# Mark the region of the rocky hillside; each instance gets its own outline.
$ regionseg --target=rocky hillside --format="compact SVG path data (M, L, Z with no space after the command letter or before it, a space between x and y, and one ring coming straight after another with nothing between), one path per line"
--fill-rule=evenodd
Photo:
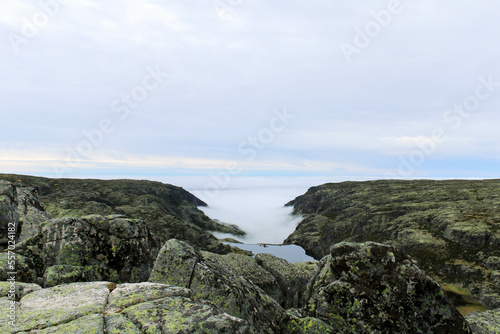
M212 220L196 207L207 205L190 193L179 187L158 182L138 180L106 180L84 179L56 179L19 175L0 174L0 180L9 181L15 184L20 210L21 219L19 228L21 241L37 233L38 223L49 218L80 217L91 215L99 215L103 216L120 215L133 219L143 220L160 244L172 238L176 238L187 241L200 248L212 251L225 253L229 252L229 248L219 242L207 231L213 231L243 235L243 231L234 226L223 225Z
M37 334L95 333L154 334L166 333L312 334L344 333L349 334L416 333L469 334L495 333L500 331L499 310L468 315L468 323L448 298L438 282L401 250L389 245L372 242L363 243L345 242L334 245L312 270L307 266L295 265L269 254L260 254L254 257L236 253L223 254L207 251L207 242L195 247L189 242L172 238L152 230L161 222L150 210L156 210L193 226L200 215L184 221L187 212L196 213L197 200L179 188L141 181L109 181L101 188L97 185L103 181L81 180L52 180L35 178L44 182L53 182L49 188L30 188L22 181L0 181L0 229L6 236L3 241L5 249L0 252L0 333ZM135 187L135 182L143 182L146 188L141 190ZM162 200L170 206L162 209L156 208ZM63 217L48 217L57 212L64 212ZM145 214L132 217L126 215L125 211L132 214ZM61 196L63 188L70 197ZM89 211L93 207L101 209L96 212ZM86 185L80 189L74 183ZM170 230L178 225L166 225Z
M440 181L418 180L412 181L383 180L379 181L333 183L310 188L307 193L286 204L294 207L294 213L305 216L296 231L288 237L285 243L301 245L309 255L319 259L328 254L331 246L343 241L365 242L372 241L387 243L396 246L410 255L423 267L442 282L456 285L467 290L485 305L492 308L500 307L500 180L452 180Z

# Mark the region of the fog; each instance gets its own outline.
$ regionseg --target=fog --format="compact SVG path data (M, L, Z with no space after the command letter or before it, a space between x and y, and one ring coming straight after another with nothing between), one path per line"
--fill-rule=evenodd
M201 210L212 219L217 219L224 223L235 224L248 234L244 237L229 236L246 243L275 243L280 244L294 231L296 226L301 221L301 216L292 216L292 207L284 207L284 204L301 194L301 189L295 188L249 188L245 189L235 189L221 190L216 197L208 198L203 191L192 191L195 195L209 204L209 207L200 207ZM220 238L227 236L221 234L215 233L216 237Z
M161 178L162 182L180 185L208 204L208 207L198 207L210 218L219 220L224 223L234 224L247 233L244 237L214 233L217 238L231 237L248 244L265 243L281 244L295 229L302 217L292 215L292 207L283 206L296 197L305 193L310 187L315 186L328 182L338 182L353 178L299 177L233 177L227 185L218 189L207 191L206 185L210 183L206 179L186 178Z

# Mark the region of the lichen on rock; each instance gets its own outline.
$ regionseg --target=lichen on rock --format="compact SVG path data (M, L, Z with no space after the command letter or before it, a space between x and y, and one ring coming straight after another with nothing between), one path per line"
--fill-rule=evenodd
M205 260L199 251L183 241L173 239L166 242L162 248L153 268L149 282L178 285L192 290L194 300L208 300L225 312L233 316L247 320L250 324L264 333L274 333L277 326L277 320L284 311L281 306L261 289L243 276L237 276L211 260Z
M483 312L475 312L468 314L465 318L469 325L471 329L473 334L500 334L500 309Z
M321 260L312 279L309 283L307 291L307 304L305 308L306 314L321 319L338 331L346 333L385 333L389 328L391 332L406 333L469 333L466 323L460 314L449 302L439 284L413 262L411 258L392 246L369 242L362 244L354 243L340 243L332 247L330 254Z
M11 242L19 236L19 216L17 206L17 192L13 183L6 181L0 179L0 250L7 249L9 245L15 245Z
M157 240L152 236L145 223L139 220L93 215L80 218L62 218L49 220L43 223L38 234L24 241L20 246L20 251L23 255L32 259L35 265L35 269L44 280L47 287L65 283L80 281L110 280L118 282L140 282L148 279L155 258L159 249Z
M191 292L183 288L151 283L119 284L111 291L109 287L111 282L93 282L91 283L72 283L46 289L31 289L16 305L16 328L8 324L0 323L0 333L42 333L46 334L91 333L141 334L146 333L184 333L189 334L222 333L257 334L258 332L244 320L233 317L219 310L211 303L200 301L193 301L190 297ZM0 306L7 306L9 301L5 297L0 297ZM0 312L2 319L6 315Z

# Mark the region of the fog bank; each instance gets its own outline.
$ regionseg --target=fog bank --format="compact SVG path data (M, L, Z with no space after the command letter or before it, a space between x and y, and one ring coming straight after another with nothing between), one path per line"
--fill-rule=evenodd
M232 189L220 190L217 196L208 198L202 190L192 190L192 193L204 201L208 203L209 207L200 207L200 209L212 219L217 219L225 223L236 224L248 234L244 237L232 237L245 243L253 244L258 243L273 243L280 244L294 231L297 225L301 221L301 216L292 216L292 207L284 207L285 204L305 191L302 186L299 188L258 188ZM218 237L225 237L225 235L215 234Z

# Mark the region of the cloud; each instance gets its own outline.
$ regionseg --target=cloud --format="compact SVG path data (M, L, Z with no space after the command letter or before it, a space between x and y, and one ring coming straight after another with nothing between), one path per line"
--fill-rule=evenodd
M20 160L13 152L47 151L47 159L63 161L66 150L86 139L82 132L95 129L103 119L111 119L116 128L98 148L100 157L81 165L80 169L145 168L216 170L229 161L240 161L249 170L285 170L301 173L309 169L312 173L374 173L397 164L398 157L412 151L438 128L442 128L449 139L436 150L435 157L491 157L497 149L498 136L494 124L498 124L499 90L455 131L443 118L444 112L474 92L479 76L491 75L500 82L498 64L500 49L495 42L499 24L494 14L500 4L494 1L460 4L450 1L400 1L402 10L363 47L348 63L339 46L343 43L354 43L358 30L376 21L374 14L387 10L387 2L308 2L301 0L268 2L192 1L173 3L133 0L118 1L77 0L66 3L15 52L7 37L0 44L2 121L0 125L0 146L7 150L1 161L18 161L17 168L48 169L45 159ZM148 68L158 66L170 75L135 108L127 119L119 119L113 109L113 102L142 83ZM250 164L238 151L241 143L267 129L274 110L286 107L297 117L270 141ZM43 9L34 2L5 0L0 9L0 25L4 38L11 32L22 36L23 25ZM222 19L214 4L223 4L231 19Z

